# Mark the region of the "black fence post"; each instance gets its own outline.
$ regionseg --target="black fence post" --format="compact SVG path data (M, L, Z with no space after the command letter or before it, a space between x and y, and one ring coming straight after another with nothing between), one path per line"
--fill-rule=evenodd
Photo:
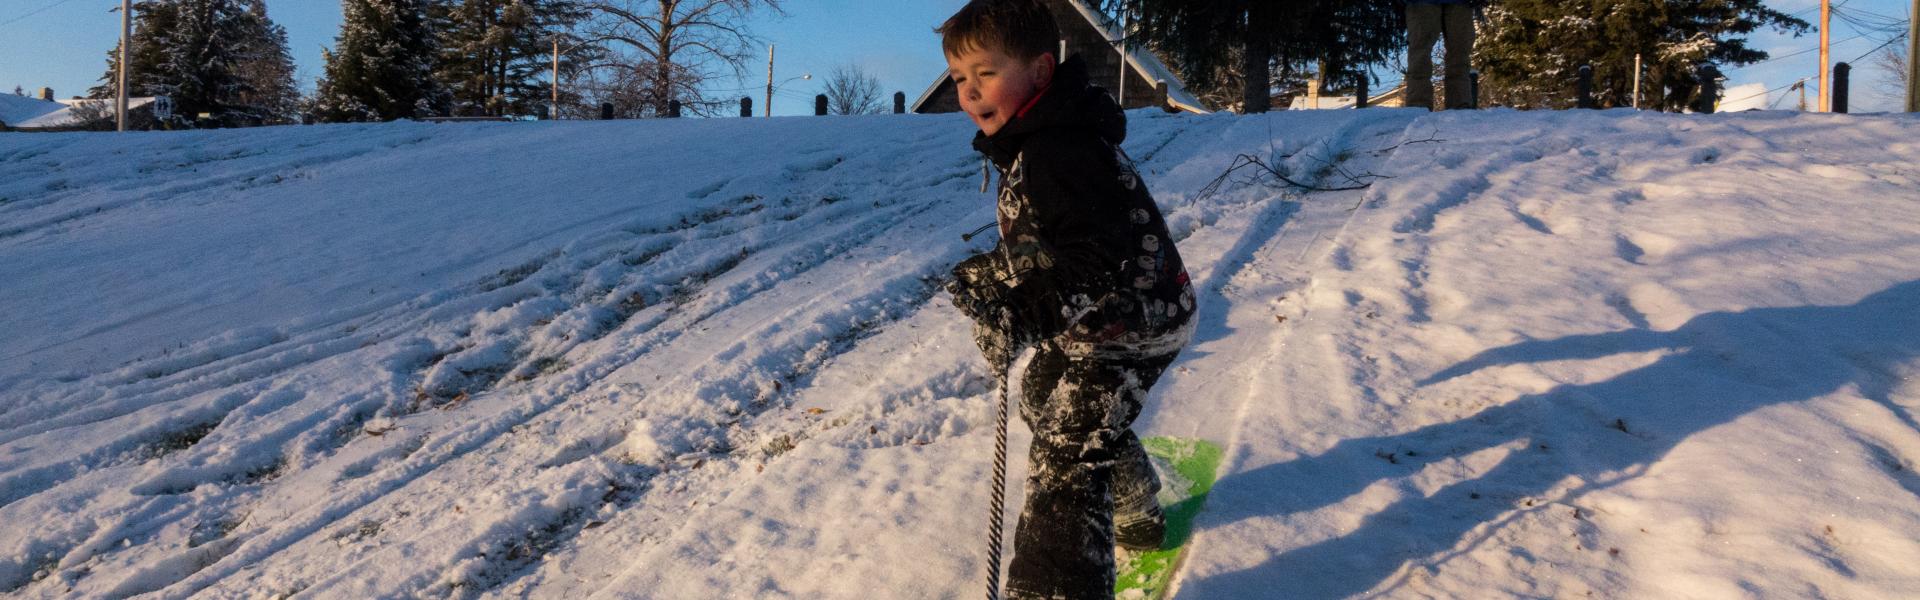
M1703 65L1696 71L1696 79L1698 80L1697 95L1689 107L1696 114L1711 114L1716 112L1718 103L1721 98L1720 82L1722 74L1719 70L1711 65Z
M1369 77L1365 75L1361 75L1358 80L1356 89L1355 104L1355 109L1363 109L1368 107L1369 97Z
M904 92L896 92L894 95L894 114L905 114L906 102Z
M669 101L669 118L681 118L681 113L682 105L680 101L675 99Z
M1849 85L1851 66L1845 62L1841 62L1835 65L1833 73L1833 92L1830 99L1831 107L1830 112L1843 114L1848 113Z
M603 102L600 106L600 114L601 120L612 120L614 117L614 105L610 102Z
M828 99L826 95L822 94L816 96L815 101L815 116L823 116L828 114Z
M1480 106L1480 88L1481 75L1479 71L1475 70L1470 72L1470 84L1469 109L1478 109Z
M1593 98L1593 68L1589 65L1584 65L1579 68L1576 95L1576 108L1585 109L1597 108Z
M752 117L752 101L751 97L742 97L740 101L740 117Z

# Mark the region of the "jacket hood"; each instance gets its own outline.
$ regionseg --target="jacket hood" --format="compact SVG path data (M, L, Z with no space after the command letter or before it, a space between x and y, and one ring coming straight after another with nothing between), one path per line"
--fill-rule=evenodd
M1109 92L1103 88L1091 85L1086 65L1082 57L1074 56L1056 67L1052 82L1032 108L1025 113L1012 119L991 137L977 131L972 145L1003 168L1011 163L1028 137L1037 132L1053 128L1078 129L1093 133L1112 145L1119 146L1126 137L1126 119L1124 113Z

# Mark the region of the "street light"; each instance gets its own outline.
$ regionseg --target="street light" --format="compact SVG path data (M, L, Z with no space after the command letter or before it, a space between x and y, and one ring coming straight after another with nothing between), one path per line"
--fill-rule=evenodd
M553 120L560 120L559 105L559 62L560 56L591 44L610 39L609 37L599 37L587 40L583 40L562 50L559 43L563 34L555 34L552 39L553 50L552 59L552 76L551 91L552 101L550 109Z
M799 80L811 80L811 74L804 74L801 76L790 78L782 81L778 84L769 86L768 91L768 95L766 111L766 116L771 117L771 100L773 92L779 87L786 85L788 83Z
M785 80L776 85L774 82L774 59L775 45L769 45L768 75L764 114L765 117L771 117L771 111L772 99L775 88L795 80L811 80L811 73Z

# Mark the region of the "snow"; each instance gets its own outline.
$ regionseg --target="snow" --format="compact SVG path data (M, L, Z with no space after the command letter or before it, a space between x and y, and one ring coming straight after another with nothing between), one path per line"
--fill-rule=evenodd
M0 94L0 122L17 129L36 129L57 128L78 125L82 117L73 111L77 108L98 108L110 117L114 109L112 100L77 98L53 101L45 101L27 97ZM154 102L154 97L129 98L129 110L136 110Z
M11 126L15 126L53 112L66 110L67 106L61 103L27 96L0 93L0 122Z
M993 218L964 116L887 115L864 117L322 126L127 135L0 133L0 477L0 593L20 597L518 597L787 598L956 597L980 593L992 434L992 380L938 283L950 264L991 242L959 237ZM1625 111L1432 113L1370 108L1241 116L1135 112L1127 145L1167 215L1203 300L1195 340L1155 389L1138 430L1219 441L1227 454L1175 597L1900 597L1920 587L1920 310L1920 118L1756 112L1682 116ZM1243 169L1211 195L1201 192L1243 153L1306 183L1350 191L1285 191ZM1017 499L1025 465L1013 461L1009 493Z

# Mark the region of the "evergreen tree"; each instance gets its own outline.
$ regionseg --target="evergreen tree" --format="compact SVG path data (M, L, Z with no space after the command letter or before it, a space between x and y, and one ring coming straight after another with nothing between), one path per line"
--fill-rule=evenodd
M172 97L176 113L168 124L172 126L230 126L260 124L263 115L244 101L256 92L251 82L242 76L241 69L260 51L259 42L251 37L259 28L245 6L235 0L176 0L177 23L161 37L163 53L152 80L146 87L152 94Z
M267 17L263 0L148 0L135 4L135 25L128 78L130 96L172 96L177 116L165 125L177 127L197 125L238 126L288 122L298 95L293 78L294 69L284 30ZM107 69L99 85L89 90L90 98L112 98L117 92L118 46L109 52ZM200 113L209 115L204 123L197 118Z
M1309 70L1324 92L1350 89L1363 77L1370 77L1370 66L1384 64L1407 49L1404 4L1399 0L1348 0L1291 3L1270 18L1265 30L1282 32L1274 39L1273 60L1279 67L1278 82L1284 96L1306 92L1303 86L1297 88L1286 85L1289 80L1304 76Z
M549 82L553 45L557 36L563 50L569 50L580 41L564 31L587 16L587 10L576 0L439 0L430 12L442 49L434 71L437 78L448 86L455 114L484 115L532 114L551 102ZM569 73L596 55L592 47L563 54L561 68Z
M1264 112L1269 107L1275 82L1294 88L1307 72L1315 74L1324 84L1352 84L1368 72L1367 66L1383 63L1404 47L1404 10L1401 0L1303 0L1284 2L1269 0L1105 0L1103 7L1133 15L1131 36L1142 39L1167 59L1189 87L1203 97L1230 96L1220 90L1239 87L1239 108L1244 112Z
M152 88L160 83L160 66L170 51L167 46L170 40L166 33L174 30L177 25L180 0L141 0L134 3L134 27L130 41L130 67L128 73L128 93L132 96L154 96ZM112 98L116 95L120 54L118 44L108 52L107 68L98 85L88 91L89 97L99 99Z
M1493 103L1521 107L1572 108L1580 65L1593 66L1595 101L1602 107L1632 106L1635 54L1642 56L1643 68L1641 107L1674 111L1696 104L1700 83L1726 65L1739 66L1765 60L1769 54L1748 47L1744 36L1764 26L1798 35L1810 27L1805 21L1766 7L1761 0L1717 0L1710 2L1673 2L1662 0L1506 0L1488 9L1489 25L1483 26L1475 58L1483 74L1482 97Z
M326 53L325 73L318 85L313 105L314 117L323 121L381 121L446 114L450 98L431 73L438 47L428 25L426 5L423 0L343 0L343 22L334 49Z
M287 44L287 31L268 17L264 0L245 0L247 12L251 18L246 21L244 39L249 41L248 52L237 68L237 73L249 88L235 99L236 104L243 107L253 120L265 124L280 124L292 122L296 115L299 93L295 80L295 66Z

